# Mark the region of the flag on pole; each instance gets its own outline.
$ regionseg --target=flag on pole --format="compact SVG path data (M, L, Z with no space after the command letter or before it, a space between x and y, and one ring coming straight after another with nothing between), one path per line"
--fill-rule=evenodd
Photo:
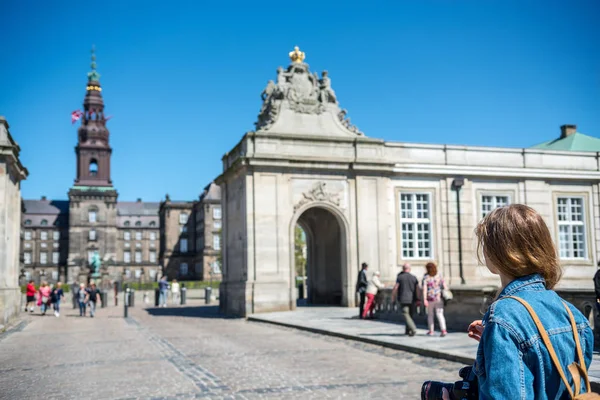
M105 121L107 121L111 119L112 117L112 115L108 116L105 118Z
M72 112L71 115L72 124L73 124L77 121L83 116L83 112L80 110L76 110Z

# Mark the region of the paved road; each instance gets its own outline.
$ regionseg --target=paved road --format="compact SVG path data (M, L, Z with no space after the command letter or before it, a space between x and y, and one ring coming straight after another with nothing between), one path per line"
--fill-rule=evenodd
M29 315L19 329L0 335L0 399L26 399L40 397L47 399L133 399L137 398L178 399L210 398L215 399L311 399L334 398L362 399L369 398L418 399L422 380L429 379L455 380L460 364L359 343L321 336L291 329L248 322L244 320L219 318L216 307L193 305L187 307L144 310L138 307L130 310L130 319L122 319L122 309L114 307L98 310L96 318L80 318L72 309L64 310L61 317Z

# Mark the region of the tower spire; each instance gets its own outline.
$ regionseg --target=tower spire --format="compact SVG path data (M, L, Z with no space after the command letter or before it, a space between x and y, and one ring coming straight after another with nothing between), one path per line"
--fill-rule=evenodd
M96 70L97 66L96 61L95 49L95 45L92 45L91 54L91 65L90 63L91 71L87 73L88 77L88 81L91 82L99 82L100 76L100 75Z

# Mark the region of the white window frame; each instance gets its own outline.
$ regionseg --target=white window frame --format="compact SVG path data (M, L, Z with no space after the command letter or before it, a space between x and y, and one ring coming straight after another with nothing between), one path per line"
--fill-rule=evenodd
M32 240L32 232L30 230L26 230L24 233L24 240Z
M58 231L53 231L53 240L58 241L60 238L60 232Z
M136 269L134 275L135 273L135 278L138 279L141 277L142 270L140 269Z
M140 231L136 231L135 234L135 240L142 240L142 232Z
M156 240L156 232L150 232L149 235L149 239L152 240Z
M57 242L53 243L53 248L59 248L59 244L60 243Z
M48 240L48 232L46 231L41 231L40 234L40 240Z
M97 239L97 233L95 229L91 229L88 233L88 240L91 241L96 241Z
M512 198L510 194L504 193L480 193L480 214L481 218L483 218L492 211L497 208L500 207L512 204ZM491 210L484 210L484 197L490 197L491 203ZM504 204L499 201L499 198L507 198L507 203ZM485 204L489 203L486 200Z
M156 251L150 251L149 254L149 262L154 263L156 263L157 259L157 256Z
M32 252L30 251L26 251L28 252L24 252L24 264L27 265L31 265L32 263Z
M179 216L179 222L182 226L183 225L187 224L189 218L189 214L185 213L181 213Z
M434 258L433 222L432 207L433 196L431 192L425 191L400 191L398 197L398 202L397 206L399 215L400 255L402 260L430 260ZM417 196L426 196L427 206L426 211L428 218L417 217L419 211L424 212L417 208ZM402 208L403 202L403 196L410 196L410 204L411 208L406 213L411 217L404 217ZM418 236L420 233L429 235L428 241L424 239L421 241L428 244L428 248L419 249L418 242ZM404 240L404 224L410 225L411 229L407 231L407 235L412 233L412 239ZM418 229L421 224L427 224L428 229L419 233ZM427 255L419 255L419 251L428 251ZM411 248L405 248L405 242L411 243ZM409 255L409 251L413 251L413 256Z
M124 231L123 236L124 240L127 241L131 240L131 232L129 231Z
M213 223L213 229L218 230L220 230L222 227L222 221L220 220L214 220Z
M124 251L123 254L123 262L127 264L131 263L131 252L129 251Z
M47 243L43 242L41 244L40 242L40 247L43 248L47 248Z
M97 210L88 210L88 222L91 223L96 223L97 221Z
M213 219L218 220L222 219L221 207L219 206L215 206L213 209Z
M92 261L95 253L95 250L88 250L88 262L90 265Z
M57 265L59 262L60 253L58 251L54 251L53 253L52 251L52 264Z
M561 260L584 260L588 259L588 239L586 221L586 197L578 195L561 195L556 197L556 213L558 244L559 256ZM580 228L583 236L583 249L576 250L582 253L582 256L574 256L574 243L573 238L576 233L572 231L575 227ZM573 220L573 200L579 200L581 205L581 220ZM566 200L565 208L567 220L561 220L561 215L560 211L561 205L561 200ZM560 231L563 227L567 228L568 241L567 246L563 246L564 234Z
M142 251L138 250L139 251L135 251L135 263L142 263Z
M213 238L213 250L217 250L215 251L221 250L221 239L220 235L214 235Z
M42 265L46 265L48 261L48 253L46 252L40 252L40 264Z
M53 281L57 281L58 279L58 271L54 270L55 271L51 271L51 276Z

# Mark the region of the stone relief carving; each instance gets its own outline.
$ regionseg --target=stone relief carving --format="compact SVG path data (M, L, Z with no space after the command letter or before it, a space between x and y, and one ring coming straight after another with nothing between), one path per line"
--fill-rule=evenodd
M279 117L281 109L284 104L291 110L298 113L318 115L328 110L338 117L343 126L351 132L357 135L363 135L345 116L346 111L342 109L344 116L340 117L339 104L334 91L331 86L331 80L327 71L323 71L320 80L317 73L311 73L308 64L304 63L304 53L298 50L289 54L292 62L286 69L278 67L276 81L270 80L265 88L261 93L262 105L256 124L256 130L269 130Z
M326 183L321 181L314 184L312 189L302 194L302 199L299 200L294 207L294 211L298 210L299 208L308 203L313 202L327 202L339 207L340 205L340 201L339 194L330 192L326 190Z

